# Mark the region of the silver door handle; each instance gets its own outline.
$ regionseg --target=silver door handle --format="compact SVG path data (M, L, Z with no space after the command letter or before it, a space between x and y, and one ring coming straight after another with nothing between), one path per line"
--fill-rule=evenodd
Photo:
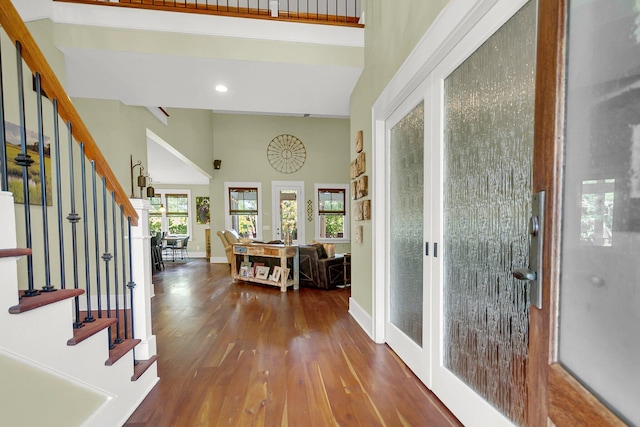
M532 194L532 215L530 219L529 226L530 243L529 246L529 264L527 268L516 268L512 270L513 277L519 280L528 281L530 285L530 303L538 308L542 308L542 262L544 213L545 191Z
M536 280L537 276L536 272L532 271L527 268L517 268L512 271L512 273L513 277L519 280L523 280L532 281Z

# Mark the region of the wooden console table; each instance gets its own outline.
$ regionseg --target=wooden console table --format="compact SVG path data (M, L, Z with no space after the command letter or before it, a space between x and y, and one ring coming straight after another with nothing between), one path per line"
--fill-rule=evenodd
M299 252L297 246L290 246L279 244L242 243L234 243L231 270L232 277L234 281L239 280L253 282L275 286L279 286L282 292L286 292L288 286L292 286L295 290L299 289ZM275 281L253 277L240 276L235 255L243 255L245 261L250 261L250 256L256 256L276 258L280 258L280 266L286 268L288 258L293 258L293 279L290 280L282 274L279 281Z

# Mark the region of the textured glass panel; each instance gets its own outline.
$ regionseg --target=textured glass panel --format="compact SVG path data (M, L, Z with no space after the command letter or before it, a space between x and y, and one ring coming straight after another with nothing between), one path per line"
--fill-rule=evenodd
M536 12L536 2L529 2L445 80L444 270L445 322L445 366L503 413L518 424L524 424L526 396L526 371L528 352L528 286L512 278L511 269L528 266L528 222L530 211L533 140Z
M390 272L390 321L416 343L422 346L423 304L423 229L424 171L424 103L422 102L392 128L390 143L390 253L391 257Z
M568 34L567 97L559 319L559 361L573 375L630 425L640 425L640 301L640 156L640 3L636 1L591 0L570 2Z

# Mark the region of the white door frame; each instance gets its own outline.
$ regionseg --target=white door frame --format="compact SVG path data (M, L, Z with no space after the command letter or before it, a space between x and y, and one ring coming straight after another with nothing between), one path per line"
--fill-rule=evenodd
M304 187L305 185L304 181L272 181L272 239L276 240L277 239L284 240L284 239L279 230L280 225L279 216L279 189L284 188L295 190L298 192L297 206L298 226L297 240L293 240L293 244L304 244L306 239L305 234L305 224L306 220L304 207L305 203Z
M441 76L433 76L434 70L440 67L446 57L455 49L461 63L525 4L528 0L452 0L444 9L377 100L372 109L373 161L373 202L372 271L373 282L371 330L373 339L379 343L385 343L388 333L385 329L387 302L386 290L389 279L389 261L387 252L389 245L387 220L389 211L387 200L389 181L387 146L388 129L385 124L387 119L426 81L433 79L428 85L427 92L432 93L431 99L425 99L425 140L430 139L431 128L438 124L429 121L439 120L440 115L435 109L441 109L440 90L434 90L442 84ZM453 375L443 379L457 389L468 389L464 396L457 395L458 405L447 398L439 397L465 425L513 425L510 421ZM436 358L426 380L419 375L427 387L434 388L434 376L438 377L438 389L443 381L442 375L434 375L442 363L441 344L431 336L432 359ZM430 289L425 294L425 313L433 313L433 307L426 304L435 304L440 291L432 285L425 283ZM438 314L431 319L433 326L441 329L442 317L441 310L437 310ZM425 144L425 155L441 161L442 153L432 152ZM441 242L442 236L430 236L425 222L425 239ZM433 179L425 167L425 190ZM431 169L434 174L441 174L441 164L435 164ZM432 192L440 194L441 190L433 187ZM436 196L435 203L440 204L440 196ZM438 211L436 221L442 220ZM437 212L440 206L433 206ZM436 265L437 274L441 269ZM440 258L435 264L442 263ZM441 130L438 136L442 138Z

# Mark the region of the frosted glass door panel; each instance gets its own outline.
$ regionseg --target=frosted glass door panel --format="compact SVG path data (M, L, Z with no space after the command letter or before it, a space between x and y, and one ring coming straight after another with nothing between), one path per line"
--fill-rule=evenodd
M533 144L536 16L536 2L529 2L445 80L444 167L444 329L444 365L491 404L516 423L524 425L526 405L526 371L528 352L528 285L513 278L510 270L528 265L528 221L531 214L531 187Z
M422 102L392 128L390 138L390 287L390 322L420 346L422 345L423 320L423 258L424 142L424 103Z
M638 2L630 1L593 0L570 2L568 42L566 127L559 321L559 362L613 411L632 425L640 425L640 264L640 17Z

